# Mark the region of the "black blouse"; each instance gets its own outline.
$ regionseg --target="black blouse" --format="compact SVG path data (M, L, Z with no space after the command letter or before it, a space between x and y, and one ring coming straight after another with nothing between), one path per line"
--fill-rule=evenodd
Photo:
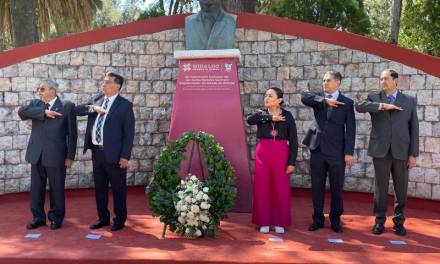
M282 112L281 115L285 117L285 121L272 122L272 117L269 113L267 109L260 109L255 112L248 115L247 120L248 125L257 125L257 138L264 139L272 139L274 138L271 134L271 132L274 128L278 132L275 138L275 140L287 140L289 144L289 150L288 165L295 166L297 156L298 148L297 130L294 118L290 112L282 108Z

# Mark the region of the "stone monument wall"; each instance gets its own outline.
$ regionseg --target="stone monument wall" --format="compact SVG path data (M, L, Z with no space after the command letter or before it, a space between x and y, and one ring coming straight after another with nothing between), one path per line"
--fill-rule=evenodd
M101 80L109 67L115 68L127 78L122 95L133 102L136 121L136 133L127 181L129 185L146 185L153 168L154 159L166 142L172 107L177 68L177 64L172 51L184 49L184 29L174 29L151 34L142 35L85 46L79 48L34 58L0 69L0 194L29 191L30 185L30 166L24 159L31 126L30 121L20 121L16 110L29 100L36 97L36 88L41 79L52 78L60 82L59 93L61 98L79 104L84 103L100 91ZM401 77L400 89L418 98L418 114L420 121L420 153L416 168L410 170L409 196L440 200L440 79L417 69L361 51L298 37L248 29L238 28L236 34L236 47L241 50L242 60L239 66L240 91L245 115L262 106L264 91L272 86L281 87L285 93L285 107L293 113L297 124L299 140L303 138L312 121L312 111L300 102L300 92L306 89L321 90L321 80L325 72L332 69L343 73L342 92L355 100L365 98L367 93L379 89L379 76L382 69L391 68L397 71ZM370 115L356 113L357 129L355 154L356 162L352 168L347 170L345 181L345 190L365 192L372 192L374 173L372 160L367 154L370 126ZM79 134L77 156L72 169L67 172L66 188L93 187L91 154L82 152L86 122L85 117L78 117ZM296 172L291 176L292 187L310 187L309 162L310 154L304 147L300 147ZM256 140L256 128L246 126L250 157L253 162Z

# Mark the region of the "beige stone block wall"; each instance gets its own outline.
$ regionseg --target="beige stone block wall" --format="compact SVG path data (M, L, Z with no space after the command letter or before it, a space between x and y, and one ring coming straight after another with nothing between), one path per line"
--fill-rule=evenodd
M29 121L20 121L17 111L20 106L36 96L35 90L40 80L47 78L56 79L60 85L60 96L77 104L84 103L100 91L100 84L106 70L111 66L121 72L127 80L121 94L133 102L136 121L136 133L127 181L129 185L146 185L153 168L154 159L166 142L175 88L177 64L172 51L184 49L184 33L181 28L162 32L106 42L36 58L0 69L0 194L29 191L30 185L30 166L23 160L31 127ZM240 49L244 60L239 65L240 90L245 115L261 106L264 91L272 86L280 86L285 92L285 106L296 117L299 139L303 138L313 119L311 110L300 103L300 92L306 89L321 90L321 78L326 71L333 69L343 73L342 92L355 100L365 98L367 93L379 89L379 73L386 68L392 68L401 75L401 89L407 94L417 96L420 125L420 154L416 168L410 171L409 196L440 200L440 79L408 66L360 51L297 37L253 30L238 29L236 35L236 47ZM374 178L372 160L367 154L370 126L369 115L356 113L357 125L356 148L355 152L356 164L346 171L345 190L371 192ZM79 134L77 158L72 169L67 173L66 188L93 187L91 153L82 154L86 121L82 116L78 120ZM310 153L302 146L299 151L297 169L291 181L293 187L310 187L309 162ZM256 140L254 127L246 127L250 155L253 159Z

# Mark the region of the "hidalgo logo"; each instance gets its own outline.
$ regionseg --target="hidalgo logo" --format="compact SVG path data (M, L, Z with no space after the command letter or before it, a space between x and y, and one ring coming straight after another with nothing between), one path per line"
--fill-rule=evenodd
M225 63L224 66L225 66L225 70L228 72L230 72L232 69L232 64Z
M183 64L183 70L184 72L191 71L191 64L189 63L185 63L187 64Z

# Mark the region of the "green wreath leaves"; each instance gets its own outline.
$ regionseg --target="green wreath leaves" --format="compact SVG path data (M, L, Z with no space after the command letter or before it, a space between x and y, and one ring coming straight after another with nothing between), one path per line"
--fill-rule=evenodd
M209 211L213 220L207 231L207 236L213 237L217 236L221 219L225 218L229 209L232 205L237 192L235 181L235 173L228 160L226 160L223 149L220 144L216 141L212 135L202 131L198 132L191 131L183 133L180 139L172 142L167 146L162 149L154 165L153 172L150 182L146 190L146 194L148 198L148 204L153 216L160 216L160 221L164 223L164 237L167 225L171 231L175 232L178 215L174 206L176 199L176 189L180 182L179 172L181 160L186 159L185 153L187 144L192 140L199 144L203 152L203 158L208 170L208 176L203 185L210 188L208 195L212 199Z

